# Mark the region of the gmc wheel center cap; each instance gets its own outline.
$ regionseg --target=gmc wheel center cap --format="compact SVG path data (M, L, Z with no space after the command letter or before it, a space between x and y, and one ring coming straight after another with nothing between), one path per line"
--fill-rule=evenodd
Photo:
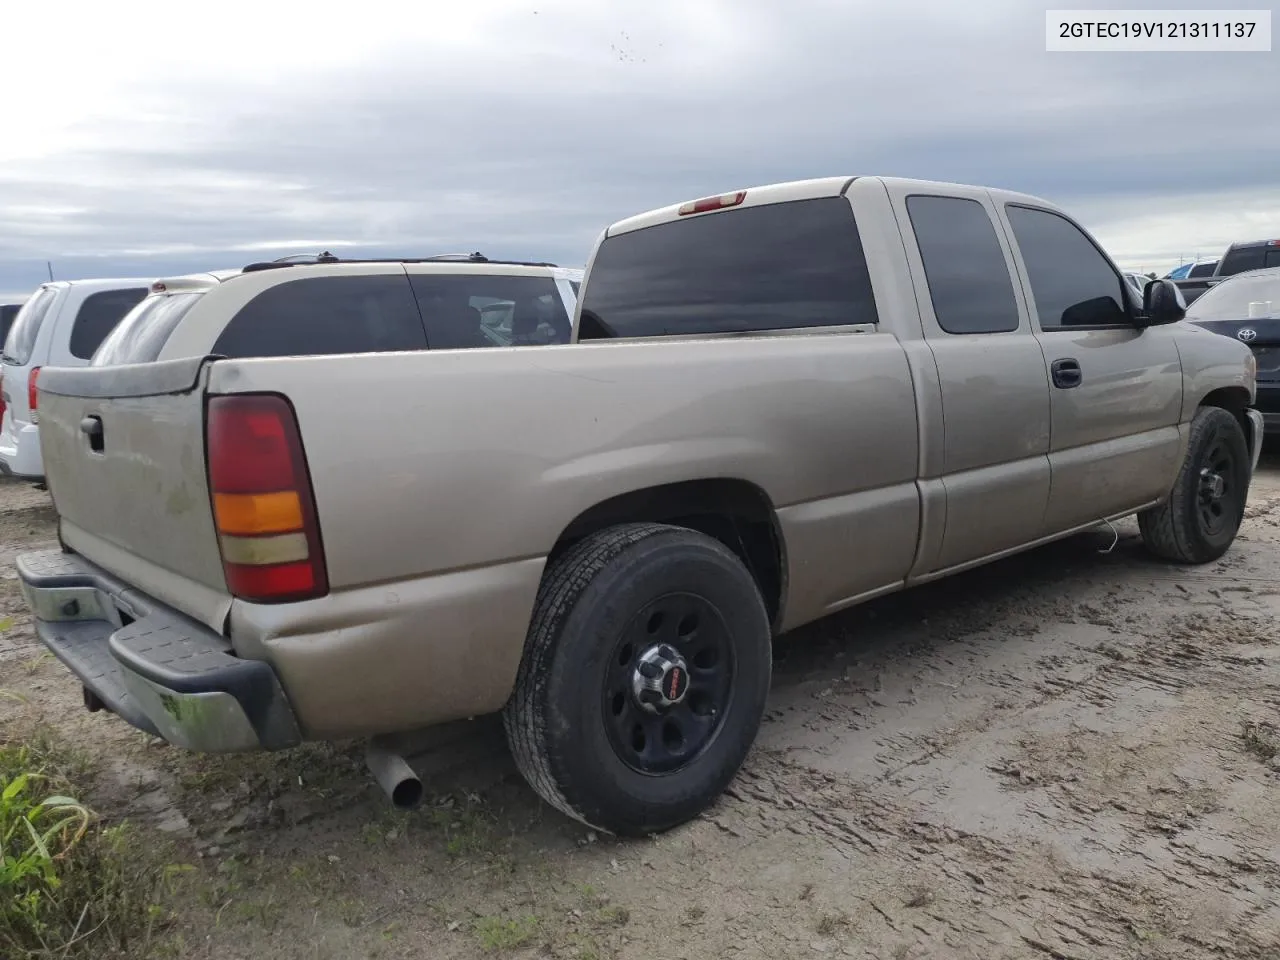
M644 651L639 657L633 678L633 691L637 701L644 709L655 713L680 703L687 694L690 684L687 664L677 651L668 644L658 644Z

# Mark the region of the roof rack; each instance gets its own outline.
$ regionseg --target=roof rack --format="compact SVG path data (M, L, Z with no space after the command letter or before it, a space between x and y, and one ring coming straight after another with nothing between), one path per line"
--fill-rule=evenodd
M478 251L468 254L445 254L421 257L339 258L326 250L318 255L304 254L289 256L270 261L250 263L241 269L243 273L305 265L328 264L399 263L454 262L555 268L557 264L546 262L506 260L491 260Z

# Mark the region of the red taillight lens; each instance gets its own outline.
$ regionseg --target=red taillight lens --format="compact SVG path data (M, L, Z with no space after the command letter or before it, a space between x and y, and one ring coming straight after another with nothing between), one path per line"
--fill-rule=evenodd
M30 370L27 387L28 389L28 406L31 413L36 413L38 408L38 401L37 382L41 367L35 367Z
M322 596L328 592L327 576L309 474L293 408L284 398L270 393L210 397L206 429L207 459L212 503L227 586L235 597L256 602L290 602Z

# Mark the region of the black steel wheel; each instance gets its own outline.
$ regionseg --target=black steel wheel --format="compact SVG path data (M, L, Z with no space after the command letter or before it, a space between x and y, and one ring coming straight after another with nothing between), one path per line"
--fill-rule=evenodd
M1139 524L1147 550L1162 559L1178 563L1201 564L1218 559L1229 549L1242 523L1251 477L1249 450L1241 424L1230 411L1214 407L1202 407L1192 420L1186 455L1170 494L1164 503L1138 514Z
M1239 484L1238 475L1243 465L1235 457L1226 436L1218 433L1203 458L1198 473L1197 508L1201 533L1208 538L1218 537L1233 523L1238 523L1237 509L1240 499L1235 495Z
M513 694L504 711L504 726L519 770L539 794L558 810L600 830L631 836L659 832L689 820L711 805L735 776L754 741L763 714L771 675L771 632L766 607L754 580L737 556L717 540L686 528L639 522L610 528L583 539L554 561L544 575Z
M639 611L619 637L602 689L605 700L603 710L611 745L621 761L638 772L648 774L671 774L696 759L718 733L731 695L735 656L728 626L716 608L701 596L676 592L654 600Z

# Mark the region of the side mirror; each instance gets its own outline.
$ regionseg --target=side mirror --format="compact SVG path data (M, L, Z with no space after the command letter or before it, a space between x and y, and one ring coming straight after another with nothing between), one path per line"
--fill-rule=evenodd
M1159 279L1147 282L1143 294L1143 315L1139 320L1139 325L1144 327L1171 324L1181 320L1186 316L1187 305L1181 290L1171 279Z

